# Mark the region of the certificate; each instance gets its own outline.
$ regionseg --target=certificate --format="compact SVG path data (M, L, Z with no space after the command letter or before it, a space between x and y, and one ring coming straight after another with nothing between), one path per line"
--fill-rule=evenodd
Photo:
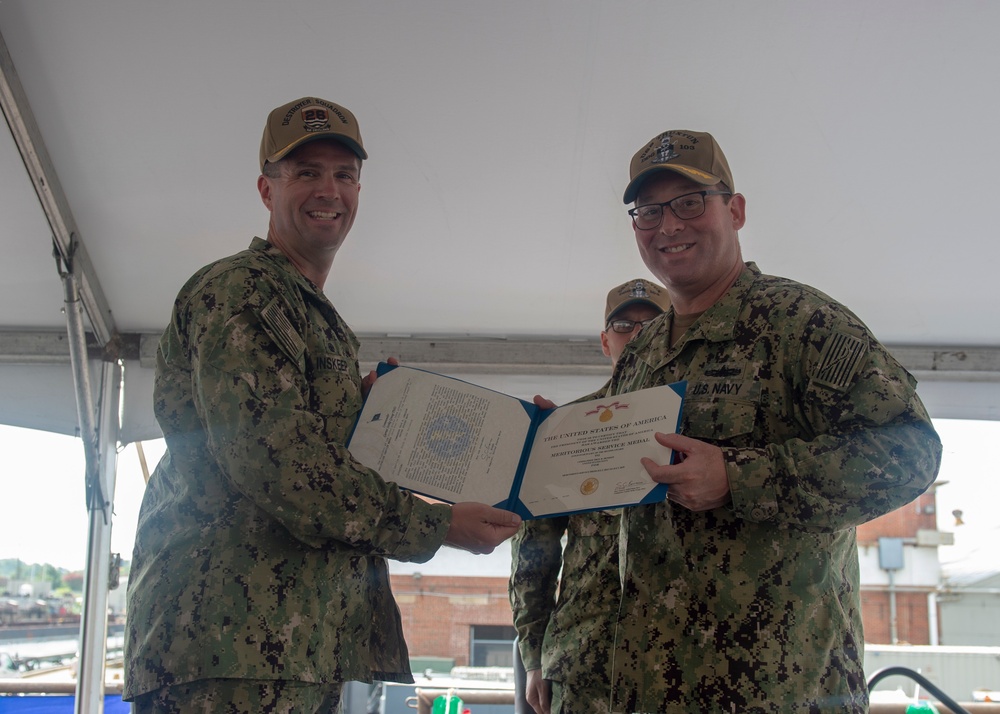
M406 489L446 502L478 501L513 511L528 519L662 501L666 496L666 486L652 481L639 461L646 456L661 464L670 462L674 454L654 440L654 432L677 432L685 388L684 382L543 410L532 403L453 378L421 370L382 363L378 368L379 377L369 393L347 446L356 460Z

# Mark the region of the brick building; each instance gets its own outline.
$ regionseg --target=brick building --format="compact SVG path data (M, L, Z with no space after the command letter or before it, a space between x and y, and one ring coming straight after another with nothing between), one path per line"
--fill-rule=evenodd
M410 574L391 576L391 583L400 611L406 638L413 656L453 659L456 666L511 666L512 614L508 597L506 576L457 576Z
M446 547L427 563L405 563L389 561L391 586L399 608L411 659L447 659L455 666L497 666L510 667L512 663L513 620L507 589L510 566L509 540L489 555L479 556Z
M876 644L905 644L920 645L937 644L939 640L937 593L942 576L937 547L952 543L952 534L939 531L937 527L936 487L932 487L914 501L893 512L859 527L857 532L861 573L861 600L866 642Z

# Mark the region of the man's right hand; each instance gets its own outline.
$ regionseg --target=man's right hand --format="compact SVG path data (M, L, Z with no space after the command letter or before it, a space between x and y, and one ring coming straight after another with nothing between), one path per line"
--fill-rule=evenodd
M452 520L444 543L448 545L478 554L487 554L492 552L496 546L514 535L521 523L521 519L517 514L481 503L469 502L455 503L452 508Z
M538 714L550 714L551 706L551 696L550 683L542 677L541 669L526 671L526 699L528 703L534 710Z

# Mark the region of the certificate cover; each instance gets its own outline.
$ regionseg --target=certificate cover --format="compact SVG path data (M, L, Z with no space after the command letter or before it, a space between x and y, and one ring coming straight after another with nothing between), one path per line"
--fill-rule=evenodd
M644 456L665 464L673 459L672 451L654 441L653 433L678 431L686 381L544 410L530 402L456 379L422 370L379 363L377 379L366 400L347 445L354 458L405 489L445 502L476 501L511 510L528 519L663 501L668 487L652 481L639 461Z

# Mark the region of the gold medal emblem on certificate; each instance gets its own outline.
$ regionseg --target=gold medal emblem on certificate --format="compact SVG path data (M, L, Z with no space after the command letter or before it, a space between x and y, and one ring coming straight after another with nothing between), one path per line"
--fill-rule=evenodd
M598 479L591 477L583 481L580 487L580 492L584 495L591 495L597 490L599 483Z

